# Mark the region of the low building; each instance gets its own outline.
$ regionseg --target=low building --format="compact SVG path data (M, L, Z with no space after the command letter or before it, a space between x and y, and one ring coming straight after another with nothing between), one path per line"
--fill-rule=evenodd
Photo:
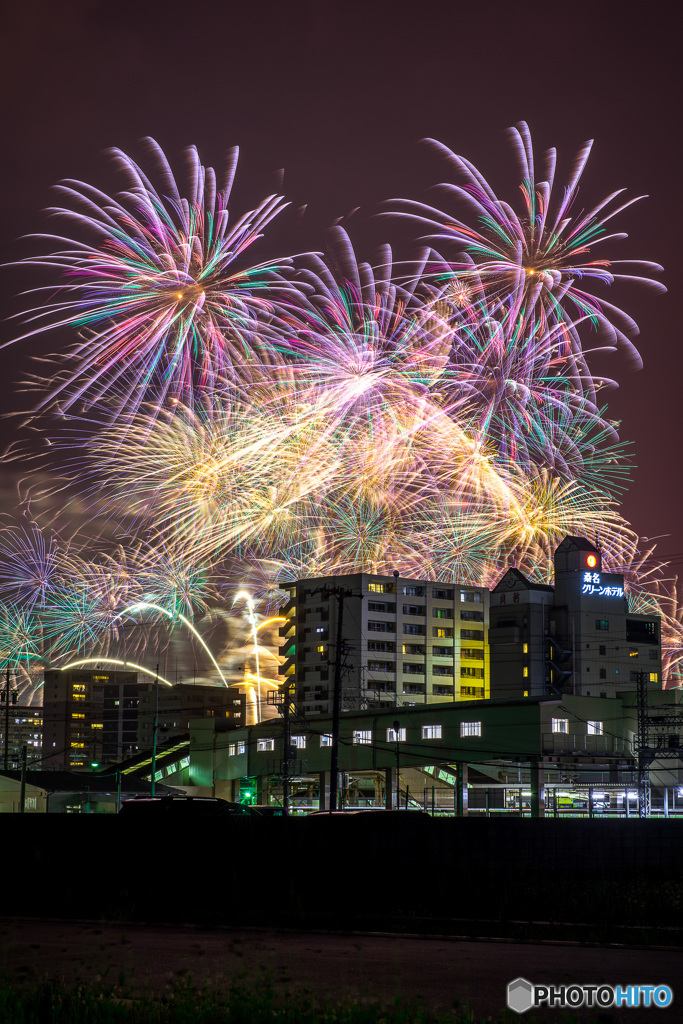
M450 808L457 808L457 789L461 807L467 807L468 771L474 767L490 788L519 793L531 791L538 814L553 801L544 797L544 787L556 794L568 785L619 787L620 798L634 787L638 714L634 693L624 693L615 698L578 696L517 698L347 712L341 715L339 753L340 789L374 791L371 803L394 806L406 796L406 786L420 806L437 784L450 788ZM285 756L282 720L272 720L228 733L210 719L191 724L189 780L195 791L238 801L250 792L257 803L278 802L285 770L294 794L299 787L306 797L301 802L309 810L328 806L332 755L332 718L324 715L305 720L294 713L290 718L291 748ZM669 762L666 782L659 778L661 765L653 762L652 785L680 786L680 762ZM672 714L680 709L680 693L670 691L660 694Z
M113 775L106 777L95 774L49 770L26 770L24 784L24 813L116 813L122 801L137 796L149 796L151 791L150 784L139 779ZM0 773L0 813L21 813L21 771L12 770ZM157 792L172 794L175 790L157 784Z

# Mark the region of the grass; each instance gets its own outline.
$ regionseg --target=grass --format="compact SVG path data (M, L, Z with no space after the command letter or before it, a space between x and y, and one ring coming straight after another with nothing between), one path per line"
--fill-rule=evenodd
M450 1012L434 1015L419 1004L407 1004L400 1001L387 1005L315 998L305 991L284 996L277 994L269 983L253 987L243 983L236 984L226 994L195 986L190 979L176 984L161 996L140 996L119 986L95 987L44 981L30 986L12 987L6 980L0 991L0 1021L4 1024L33 1024L37 1021L48 1021L52 1024L479 1024L480 1019L465 1006L455 1005ZM486 1017L486 1024L509 1024L512 1015L507 1013L497 1018Z

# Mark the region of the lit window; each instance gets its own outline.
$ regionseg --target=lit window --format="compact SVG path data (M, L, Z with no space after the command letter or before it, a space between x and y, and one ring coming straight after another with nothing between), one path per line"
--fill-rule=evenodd
M659 678L658 673L654 672L650 672L652 673L649 673L649 679L650 683L657 683L659 682Z
M91 726L92 729L101 729L103 728L103 724L101 723L92 723Z
M602 721L590 721L590 719L587 723L587 735L603 735L603 725Z
M77 713L73 712L71 717L74 719L84 719L86 714L82 713Z
M353 730L353 745L370 745L372 742L372 735L371 730Z
M291 741L292 745L299 749L306 749L306 736L302 735L295 735L291 737Z
M481 722L479 721L460 722L460 737L481 736Z
M632 658L637 658L638 656L638 650L636 649L630 649L629 652L629 657Z
M257 751L273 751L275 747L275 742L273 738L262 738L257 740Z
M609 631L609 621L607 620L595 619L595 626L596 630L603 631Z
M369 592L378 593L385 593L385 585L382 583L369 583L368 588Z
M228 755L231 756L235 756L236 754L236 743L230 743L228 747Z
M320 747L328 747L332 746L332 734L322 734L320 737Z
M523 646L523 653L528 655L529 647L528 643L524 643Z
M559 733L568 734L568 719L562 718L552 718L551 723L551 728L553 733Z
M318 653L324 653L326 649L324 645L317 645L316 649Z
M526 697L530 696L529 695L529 691L528 690L524 690L523 692L523 696Z
M525 678L529 676L529 668L526 666L524 666L523 671L523 675Z
M389 728L386 731L387 742L393 743L400 742L405 742L406 738L406 728L400 727L399 729Z
M442 726L440 725L426 725L422 727L422 739L442 739Z
M237 754L246 754L246 741L242 740L237 742Z

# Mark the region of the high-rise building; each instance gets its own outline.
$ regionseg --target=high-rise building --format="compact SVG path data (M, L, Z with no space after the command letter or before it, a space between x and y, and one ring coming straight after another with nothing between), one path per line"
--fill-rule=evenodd
M137 672L100 669L91 670L76 668L65 670L45 670L43 700L43 765L49 767L62 767L82 770L103 762L104 689L112 684L133 688L137 686Z
M140 681L136 672L101 669L90 671L79 669L46 671L44 681L44 705L43 760L47 766L72 767L77 770L117 762L152 746L154 721L157 704L156 683L150 680ZM245 697L233 689L193 683L180 683L172 687L160 684L158 688L158 743L188 732L190 719L214 716L229 720L236 726L242 726L246 719Z
M631 612L623 574L603 572L601 550L584 538L566 537L554 553L554 586L535 583L516 569L510 568L491 592L489 641L491 646L491 696L495 698L570 694L599 697L615 697L620 691L635 690L640 672L645 672L648 686L662 688L660 619L658 615Z
M8 768L17 768L21 766L23 745L27 747L27 763L31 764L41 757L42 746L43 708L10 703L8 716L4 699L0 705L0 768L4 766L6 750ZM7 720L9 718L8 741L5 745L5 736Z
M282 613L287 619L281 631L285 661L280 672L295 683L296 704L305 715L330 712L336 660L339 655L341 671L341 708L348 710L374 706L430 704L489 697L488 628L489 591L485 588L365 573L348 575L300 580L290 586L290 599ZM338 618L341 613L342 647L337 653Z

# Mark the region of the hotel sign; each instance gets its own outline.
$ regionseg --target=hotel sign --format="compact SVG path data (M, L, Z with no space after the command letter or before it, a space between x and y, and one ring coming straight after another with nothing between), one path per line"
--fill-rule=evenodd
M601 574L596 572L583 572L582 594L605 597L619 597L623 598L625 596L623 586L612 584L603 584Z

